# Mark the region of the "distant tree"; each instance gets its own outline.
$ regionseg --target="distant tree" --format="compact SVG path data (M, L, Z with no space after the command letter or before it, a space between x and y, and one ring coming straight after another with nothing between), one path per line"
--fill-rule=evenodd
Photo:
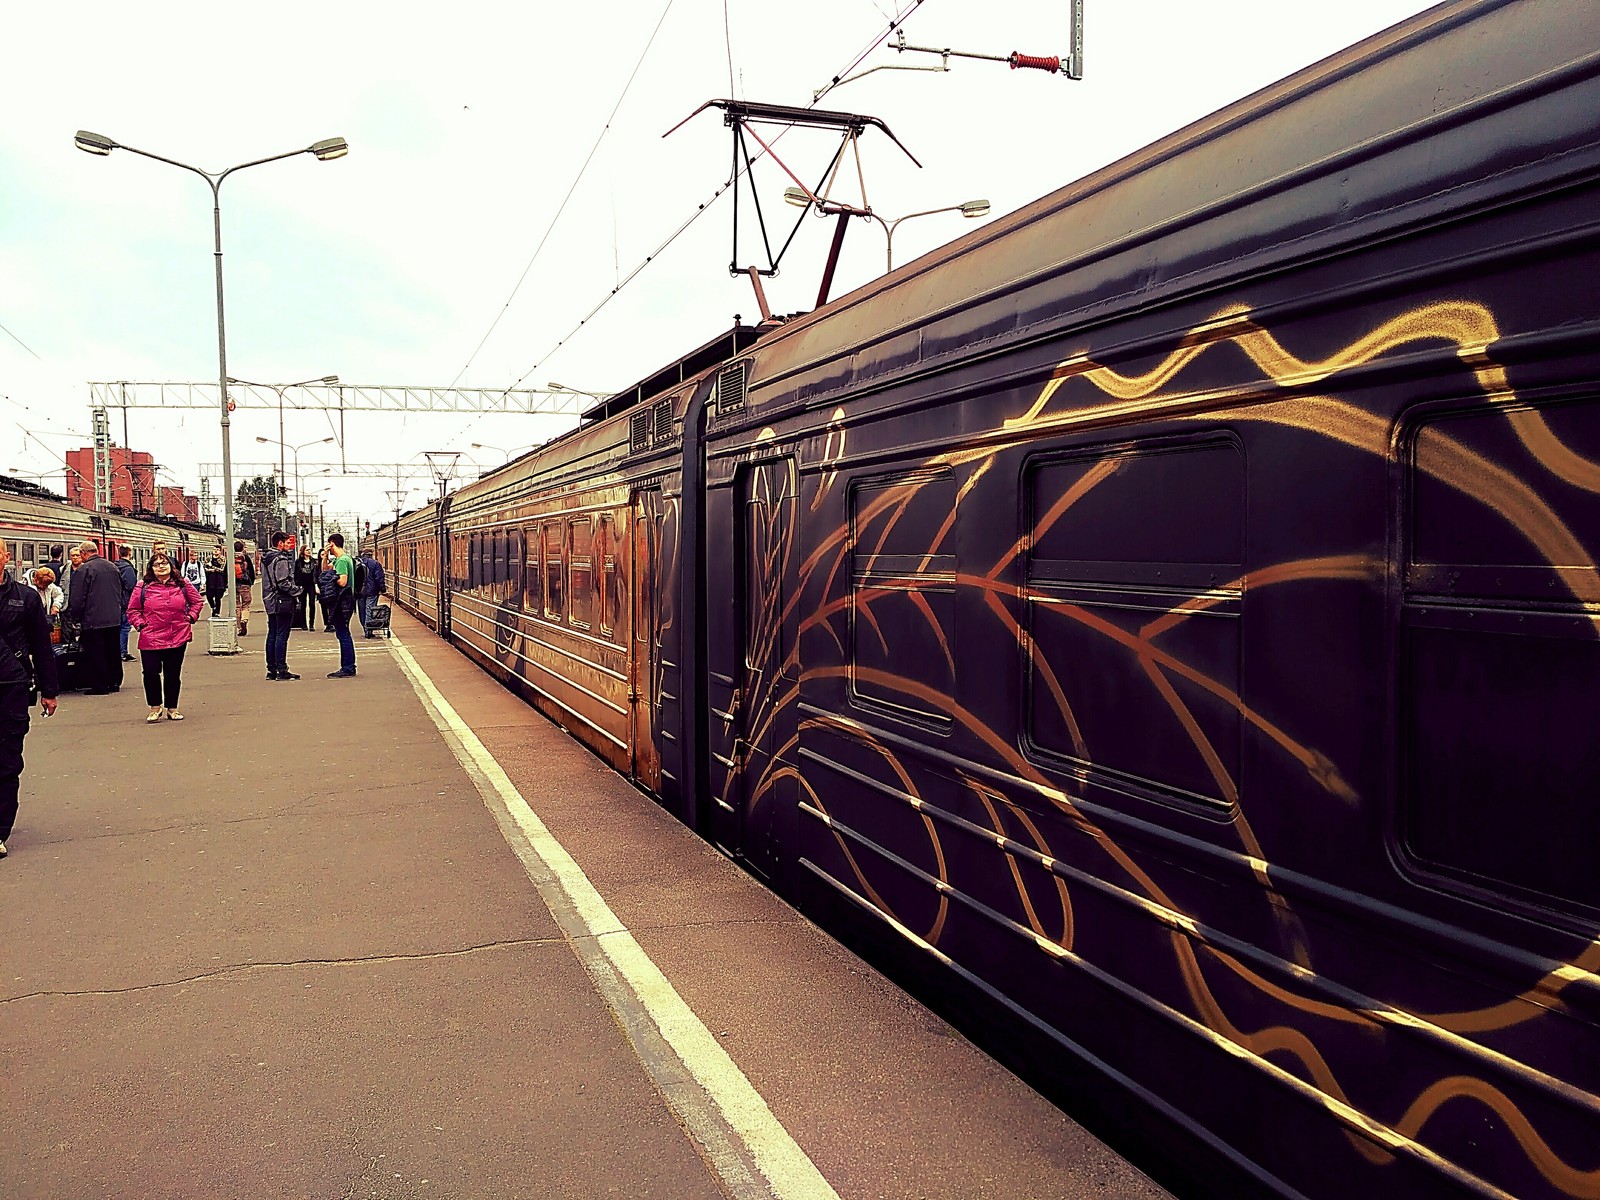
M273 476L257 476L239 484L236 495L235 530L237 538L253 541L259 546L264 546L269 536L275 529L283 503L283 491Z

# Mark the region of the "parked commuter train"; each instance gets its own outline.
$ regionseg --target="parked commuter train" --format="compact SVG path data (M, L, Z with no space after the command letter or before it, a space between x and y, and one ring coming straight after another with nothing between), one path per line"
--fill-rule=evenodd
M810 314L769 330L741 328L594 410L580 428L375 534L397 600L799 906L869 949L1183 1194L1355 1197L1600 1197L1600 736L1600 8L1590 0L1446 4L1315 66Z
M215 527L159 518L98 513L66 502L56 495L20 480L0 475L0 535L10 551L10 569L19 579L49 561L53 546L68 548L94 539L108 557L118 557L112 546L129 545L136 568L142 572L154 545L161 541L178 562L206 556L222 539Z

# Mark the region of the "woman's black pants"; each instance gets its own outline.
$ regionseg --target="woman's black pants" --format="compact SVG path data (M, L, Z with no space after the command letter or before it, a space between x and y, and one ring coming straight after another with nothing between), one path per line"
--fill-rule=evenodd
M147 704L151 707L177 708L181 685L181 671L186 645L181 645L170 649L148 650L141 648L142 672Z

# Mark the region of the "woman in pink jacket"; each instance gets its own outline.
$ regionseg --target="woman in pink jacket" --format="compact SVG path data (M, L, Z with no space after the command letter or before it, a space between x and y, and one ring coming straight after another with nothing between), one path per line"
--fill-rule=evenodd
M144 689L151 709L146 722L155 723L166 717L174 721L185 719L177 707L181 684L181 670L185 650L192 637L192 626L201 612L202 598L193 585L175 572L169 557L158 553L150 558L143 580L136 587L129 601L128 620L139 633L138 647L141 655Z

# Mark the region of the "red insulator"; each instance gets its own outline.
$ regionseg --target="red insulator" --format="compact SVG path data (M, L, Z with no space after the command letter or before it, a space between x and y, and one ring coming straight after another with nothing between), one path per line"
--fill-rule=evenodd
M1056 56L1034 56L1013 52L1009 57L1008 61L1011 69L1027 68L1043 70L1054 73L1060 71L1060 58Z

